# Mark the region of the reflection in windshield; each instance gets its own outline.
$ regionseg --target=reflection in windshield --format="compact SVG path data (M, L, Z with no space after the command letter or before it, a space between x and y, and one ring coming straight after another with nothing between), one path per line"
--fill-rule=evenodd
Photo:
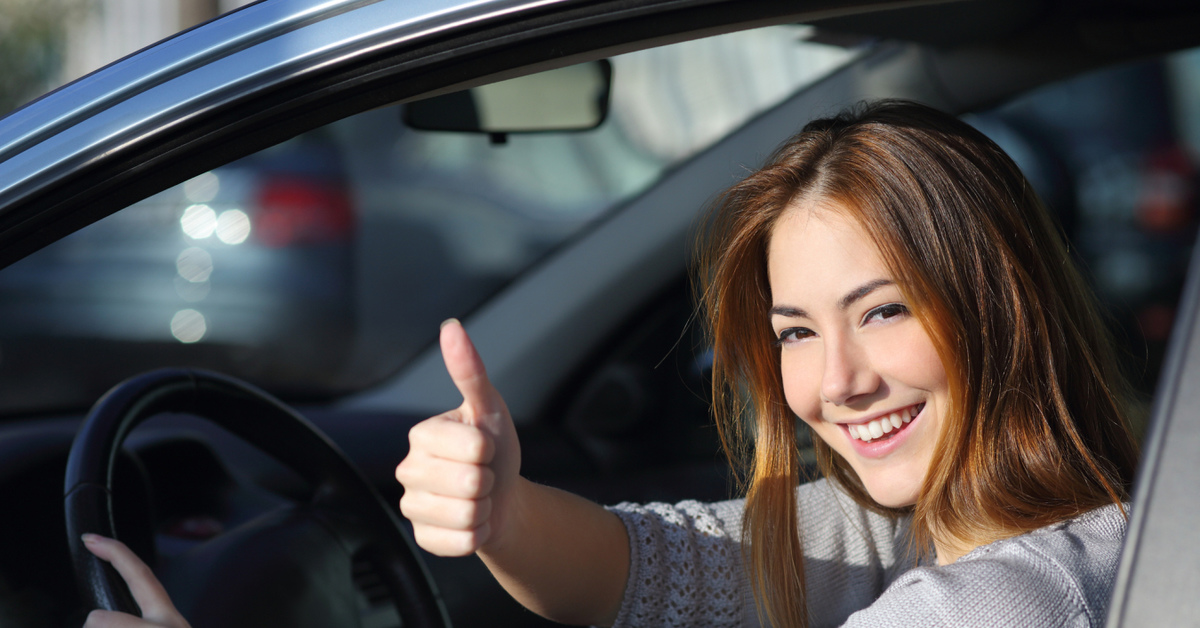
M613 110L623 135L641 152L666 161L676 161L716 142L748 119L795 92L798 86L810 84L853 58L857 53L842 48L805 43L816 31L812 26L797 25L734 33L725 36L648 50L614 59Z
M439 320L464 315L539 259L603 216L648 188L674 165L714 143L755 115L856 56L857 52L805 42L809 27L785 26L679 44L613 58L612 110L607 123L590 132L511 135L502 146L481 135L413 131L402 124L400 107L381 108L351 117L187 180L74 234L0 273L0 389L22 388L0 395L0 410L86 406L111 385L136 372L160 366L200 366L239 376L298 401L360 389L394 372L434 338ZM55 354L53 363L42 358L47 347ZM55 379L55 385L27 385Z

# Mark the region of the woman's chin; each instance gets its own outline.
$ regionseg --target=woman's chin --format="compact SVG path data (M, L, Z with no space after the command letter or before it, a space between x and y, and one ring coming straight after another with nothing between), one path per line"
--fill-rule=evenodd
M915 505L919 493L919 487L906 487L887 485L874 485L870 483L866 483L867 492L873 501L885 508L900 509Z

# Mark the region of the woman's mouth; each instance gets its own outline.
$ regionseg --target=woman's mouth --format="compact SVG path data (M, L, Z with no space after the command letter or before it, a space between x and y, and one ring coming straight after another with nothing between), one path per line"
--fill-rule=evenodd
M890 438L900 431L924 409L925 402L917 404L861 424L851 424L846 426L851 438L867 442L873 442Z

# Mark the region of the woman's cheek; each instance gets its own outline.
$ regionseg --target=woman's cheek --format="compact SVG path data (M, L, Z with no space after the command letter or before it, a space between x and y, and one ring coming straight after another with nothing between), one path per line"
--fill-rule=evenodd
M820 386L819 373L797 355L795 351L790 352L784 348L781 358L781 374L785 398L790 409L805 422L813 425L821 419Z
M916 320L911 320L903 325L898 325L892 333L881 335L871 346L870 360L876 370L888 379L902 384L908 387L928 391L936 391L946 387L946 376L944 367L929 336Z

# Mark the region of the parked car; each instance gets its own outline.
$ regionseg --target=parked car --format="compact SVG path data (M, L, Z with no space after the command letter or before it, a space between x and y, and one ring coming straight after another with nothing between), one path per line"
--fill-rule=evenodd
M1181 290L1196 228L1193 157L1200 141L1200 28L1200 7L1175 2L1085 3L1063 0L885 3L691 0L553 1L263 0L138 52L0 119L0 300L0 494L11 507L0 525L0 625L77 626L91 604L131 609L119 583L77 545L81 529L116 533L152 563L193 625L424 625L547 625L511 601L476 559L438 559L414 550L395 507L400 490L391 477L413 423L460 402L435 346L438 320L462 317L520 428L526 475L603 501L725 498L732 490L706 410L707 351L693 321L687 278L689 244L704 206L806 121L865 98L910 97L965 116L1013 153L1053 209L1130 340L1130 363L1155 406L1110 625L1185 625L1195 617L1200 554L1177 540L1200 524L1189 496L1200 466L1200 430L1189 401L1200 367L1190 349L1198 288ZM475 112L479 133L415 129L404 123L409 103L601 59L612 60L607 116L595 129L540 131L505 127ZM296 405L303 418L236 381L189 367L227 372Z

